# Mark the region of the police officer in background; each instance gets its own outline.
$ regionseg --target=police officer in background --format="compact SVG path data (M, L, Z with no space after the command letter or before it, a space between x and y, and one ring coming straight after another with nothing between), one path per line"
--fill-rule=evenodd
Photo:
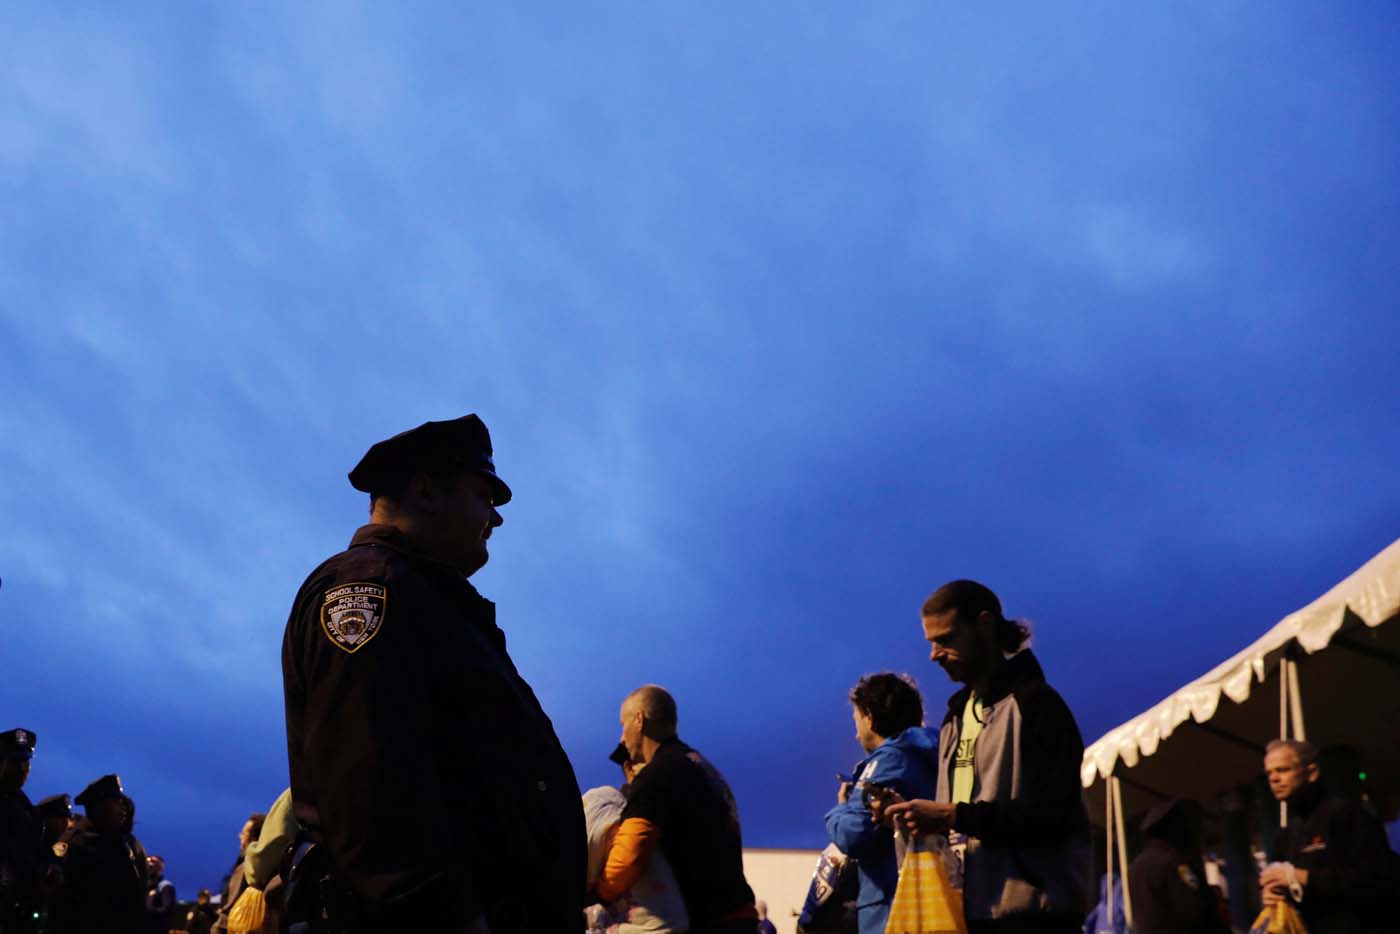
M1134 859L1128 874L1135 934L1227 934L1228 928L1221 914L1221 903L1218 892L1206 883L1201 834L1201 808L1194 800L1174 798L1156 805L1143 819L1140 828L1147 839L1141 853Z
M63 869L70 841L78 833L74 827L71 796L64 792L42 798L35 807L42 831L39 884L42 907L40 913L39 928L46 932L56 930L55 902L63 882Z
M147 855L141 843L131 833L134 817L134 802L125 793L118 775L108 774L92 782L74 800L84 808L92 830L78 833L70 841L64 861L64 880L59 899L61 923L53 928L68 934L146 934Z
M62 858L66 853L70 827L72 823L72 797L64 792L42 798L35 807L35 812L40 822L42 833L42 848L44 856Z
M430 422L373 445L349 475L352 486L370 495L370 523L356 531L348 548L314 569L297 594L286 628L282 655L293 810L322 856L319 865L303 844L288 886L287 916L293 930L371 932L581 932L587 846L580 792L571 766L546 715L511 660L492 605L467 580L488 560L488 541L512 492L495 472L488 429L475 414L453 420ZM316 907L302 900L311 885L324 896Z
M33 929L34 916L39 904L38 884L41 840L41 827L33 806L23 788L28 778L36 741L34 731L18 728L0 734L0 934L22 934Z

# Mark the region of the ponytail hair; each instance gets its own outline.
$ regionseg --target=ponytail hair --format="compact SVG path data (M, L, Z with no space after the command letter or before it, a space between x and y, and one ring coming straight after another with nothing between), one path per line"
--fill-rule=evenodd
M983 612L990 613L995 621L995 643L1004 654L1013 654L1029 646L1032 631L1023 620L1009 620L1004 617L1000 601L993 591L977 581L958 579L941 586L925 601L921 613L924 617L954 611L956 619L971 623L975 622Z

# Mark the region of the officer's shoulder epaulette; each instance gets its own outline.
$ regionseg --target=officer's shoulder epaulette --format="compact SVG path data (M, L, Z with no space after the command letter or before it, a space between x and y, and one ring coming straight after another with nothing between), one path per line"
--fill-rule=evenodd
M336 556L335 561L335 583L341 583L353 579L385 580L390 572L390 566L397 554L394 550L381 545L370 543L352 547Z
M385 581L390 574L389 567L394 553L389 549L371 546L357 546L327 558L306 577L299 591L299 599L315 598L322 592L339 584L358 579Z

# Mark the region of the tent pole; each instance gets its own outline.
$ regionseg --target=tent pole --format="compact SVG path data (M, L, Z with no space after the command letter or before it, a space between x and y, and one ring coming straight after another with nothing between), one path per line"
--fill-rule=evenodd
M1116 813L1116 828L1119 859L1120 875L1123 880L1123 901L1125 920L1129 929L1133 928L1133 914L1128 877L1128 865L1125 835L1125 820L1122 802L1121 785L1117 777L1111 778L1113 796Z
M1114 809L1114 804L1112 792L1112 776L1105 780L1105 800L1106 870L1106 892L1107 924L1110 931L1114 929L1115 908L1114 885L1114 827L1113 823Z
M1290 661L1288 666L1289 680L1289 691L1291 704L1292 730L1294 738L1301 741L1306 741L1306 735L1298 672L1298 665L1296 661Z
M1279 738L1285 740L1289 739L1288 722L1289 694L1288 690L1289 682L1288 674L1289 662L1286 656L1281 656L1279 662L1280 693L1279 728ZM1287 801L1279 801L1279 819L1281 828L1286 828L1288 823L1287 808Z

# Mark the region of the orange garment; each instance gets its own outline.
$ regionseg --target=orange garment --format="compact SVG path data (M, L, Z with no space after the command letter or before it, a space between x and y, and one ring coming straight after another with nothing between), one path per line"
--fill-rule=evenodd
M610 847L595 890L601 901L610 902L618 898L633 886L643 874L652 853L660 839L661 831L658 826L642 818L633 817L623 820L614 833Z

